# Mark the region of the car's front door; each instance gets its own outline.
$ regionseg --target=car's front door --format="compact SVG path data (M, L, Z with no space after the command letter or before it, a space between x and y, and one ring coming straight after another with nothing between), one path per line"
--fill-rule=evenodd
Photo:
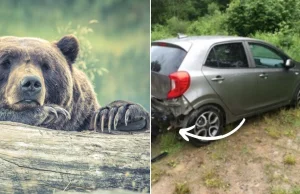
M296 80L299 73L292 69L284 68L284 64L288 58L285 54L274 48L265 44L261 43L253 42L249 42L248 44L250 52L253 58L251 61L255 63L256 74L257 84L257 95L258 105L261 107L267 107L281 104L286 103L290 100L295 88Z
M203 66L202 71L211 86L220 98L231 112L236 115L241 115L252 112L256 105L256 101L254 100L256 93L256 74L255 69L249 67L249 61L246 55L243 43L241 42L237 42L235 43L225 43L216 45L211 49L206 61L205 65Z

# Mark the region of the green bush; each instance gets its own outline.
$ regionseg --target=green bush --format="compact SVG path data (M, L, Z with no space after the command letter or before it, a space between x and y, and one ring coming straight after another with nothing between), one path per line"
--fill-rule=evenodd
M300 47L299 43L300 41L300 37L299 33L295 32L295 28L291 29L289 26L285 25L286 26L281 26L279 30L273 33L268 32L266 33L259 32L255 33L252 37L263 40L272 44L280 48L285 52L291 57L296 60L300 61Z
M228 33L226 30L225 25L224 23L226 18L225 14L221 14L219 11L215 11L215 14L213 15L208 15L204 17L199 18L197 21L192 22L192 24L188 27L187 32L190 35L228 35Z
M173 17L168 20L167 21L167 26L169 31L171 35L175 36L179 33L186 33L187 29L189 25L189 22L181 20L176 17Z
M151 38L152 41L157 40L168 38L173 36L169 33L168 27L165 27L161 25L157 24L157 25L152 26Z
M264 32L274 32L279 29L282 24L292 25L296 21L299 14L299 2L296 0L267 0L263 1L257 0L248 1L244 0L243 1L237 0L232 1L227 11L228 17L226 22L228 26L228 31L231 33L235 33L242 36L247 36L254 33L259 31Z
M164 25L157 24L152 26L151 41L177 36L178 33L186 33L187 30L190 23L179 19L177 17L173 17L168 20L167 19L167 24L163 26Z

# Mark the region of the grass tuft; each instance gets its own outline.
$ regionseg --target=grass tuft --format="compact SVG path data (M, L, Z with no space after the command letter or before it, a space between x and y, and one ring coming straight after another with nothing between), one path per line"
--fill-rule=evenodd
M296 159L294 155L292 154L289 154L285 155L285 156L283 160L284 164L291 165L295 165L296 161Z
M165 171L161 169L156 166L152 166L151 169L151 184L153 184L159 181L162 175L165 174Z
M272 188L271 193L272 194L288 194L286 190L281 188L279 188L275 187L277 188Z
M167 165L172 168L175 168L177 166L177 162L173 160L172 160L168 162Z
M229 187L229 184L225 183L216 172L214 169L211 169L209 170L205 173L204 174L203 178L204 184L206 187L211 188L223 188L225 189Z
M177 134L172 132L168 132L163 134L162 134L160 138L160 147L162 151L165 151L169 153L170 154L175 153L183 148L184 142L180 142L177 137Z
M293 187L289 190L284 189L279 187L273 187L271 190L271 194L300 194L300 187L298 186L294 187Z
M177 183L175 187L175 191L174 194L190 194L191 192L186 182L182 183Z

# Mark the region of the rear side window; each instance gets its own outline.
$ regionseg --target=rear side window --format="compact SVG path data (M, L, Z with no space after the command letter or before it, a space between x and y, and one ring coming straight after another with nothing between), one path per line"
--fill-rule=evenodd
M155 72L157 72L161 74L168 75L172 73L177 71L187 53L186 51L180 48L167 46L159 46L153 45L151 48L151 70Z
M247 59L244 48L242 44L243 43L230 43L228 44L218 45L214 47L213 48L210 52L208 56L207 60L205 64L207 66L217 68L245 68L249 67Z

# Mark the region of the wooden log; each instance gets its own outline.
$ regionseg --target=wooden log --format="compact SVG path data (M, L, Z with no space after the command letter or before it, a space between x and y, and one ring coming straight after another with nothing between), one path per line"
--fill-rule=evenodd
M64 191L87 192L96 191L99 189L110 189L119 188L123 190L127 190L143 192L149 192L150 184L150 133L128 134L119 134L115 135L92 132L88 131L80 132L74 132L53 130L9 122L0 122L0 193L42 193L44 194Z

